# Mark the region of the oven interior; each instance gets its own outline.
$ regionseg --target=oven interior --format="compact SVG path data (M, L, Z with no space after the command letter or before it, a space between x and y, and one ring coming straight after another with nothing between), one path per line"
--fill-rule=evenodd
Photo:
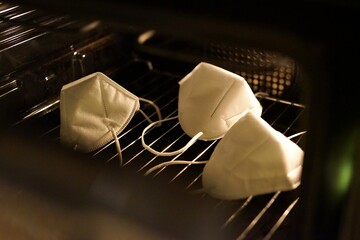
M1 126L4 136L17 134L44 143L55 145L55 152L68 152L60 145L59 134L60 123L59 96L62 85L99 70L136 95L153 101L159 106L164 119L177 115L178 81L200 62L209 62L243 76L254 91L268 93L258 97L263 109L262 117L274 128L287 136L306 130L305 120L307 108L302 96L300 64L291 57L276 51L228 42L180 37L150 29L124 29L109 22L88 19L80 20L72 16L50 13L37 9L9 3L0 3L0 58L2 66L0 70L0 92ZM206 224L197 222L201 220L195 216L199 204L205 204L208 215L214 217L215 213L221 212L214 220L218 225L214 226L228 239L285 239L294 237L301 196L299 189L285 192L278 192L231 201L226 201L214 199L205 194L192 195L193 191L201 188L202 165L188 165L167 166L145 178L147 182L159 182L178 190L178 196L191 195L191 201L186 198L182 204L172 197L166 204L186 208L185 204L192 204L193 213L188 212L186 229L187 233L194 231L190 224L199 224L197 235L187 235L178 231L171 232L181 237L198 239L205 235ZM141 178L148 169L162 162L183 159L194 161L208 160L218 141L199 141L185 152L174 157L155 156L144 149L141 144L141 132L149 124L138 112L118 138L122 145L124 164L120 170L114 141L90 154L74 153L77 158L86 160L89 164L116 170L113 176L115 180L124 172L130 172ZM152 147L165 151L181 148L190 138L183 132L178 122L169 122L148 132L145 136L146 140ZM151 234L130 221L120 220L121 215L110 211L111 218L117 218L114 222L103 216L108 226L97 221L98 233L105 237L111 234L124 234L114 229L128 227L135 238L151 238ZM62 236L65 225L54 220L54 224L58 224L58 229L54 230L40 218L32 227L44 230L42 237L46 238L52 235ZM9 199L19 204L25 204L21 198L30 196L25 187L16 187L17 192L2 184ZM144 202L136 202L134 208L142 208L147 195L159 200L170 196L153 189L144 193ZM72 211L63 211L54 203L51 207L60 211L50 211L49 219L60 219ZM8 216L30 218L32 214L23 216L21 211L16 207L0 221L6 224ZM1 230L10 234L28 227L22 220L9 224L15 232ZM140 108L153 119L157 118L151 106L145 104ZM306 134L292 139L304 150ZM32 230L24 231L36 239L41 237ZM41 191L42 200L30 201L29 206L37 201L46 202ZM181 218L179 210L172 218ZM163 228L156 226L157 233L162 233ZM125 182L133 187L135 182ZM115 189L109 187L109 195ZM25 186L29 183L19 181ZM51 156L49 151L43 151ZM7 144L6 148L13 149Z

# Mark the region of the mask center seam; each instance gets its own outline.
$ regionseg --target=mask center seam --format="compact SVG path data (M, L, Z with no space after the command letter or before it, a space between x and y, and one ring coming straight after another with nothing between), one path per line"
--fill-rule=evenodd
M251 151L249 151L246 155L241 158L243 159L247 159L247 157L255 151L255 149L259 148L261 146L268 141L269 141L270 137L268 136L258 144L251 149ZM238 162L233 166L231 167L234 168L238 167L238 166L241 162L242 161ZM226 168L227 170L231 170L232 172L232 169Z
M100 83L100 88L102 103L104 110L106 119L107 119L109 118L107 108L105 102L104 94L103 89L103 84L100 80L99 85Z
M234 80L223 95L218 103L215 107L211 115L212 118L213 116L221 104L225 98L225 97L229 91L230 91L232 87L235 83L235 82Z

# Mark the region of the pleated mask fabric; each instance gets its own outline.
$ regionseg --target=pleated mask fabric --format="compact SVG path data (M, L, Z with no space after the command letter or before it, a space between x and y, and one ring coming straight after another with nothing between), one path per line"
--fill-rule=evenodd
M213 197L228 200L245 198L250 196L263 194L278 191L284 191L294 189L300 184L304 151L300 147L288 138L270 126L267 122L250 111L247 111L219 142L209 160L206 164L203 171L202 178L203 187L206 192Z
M138 97L133 94L112 80L102 73L96 72L66 85L62 88L60 96L60 114L61 118L60 135L61 141L66 145L83 152L91 152L101 147L113 139L112 131L118 134L126 127L140 106Z
M206 63L200 63L194 70L179 82L180 87L179 92L178 112L180 125L186 134L191 137L195 136L198 132L203 132L203 135L198 139L203 140L212 140L222 138L224 135L239 118L243 112L249 109L259 116L262 114L262 107L246 81L241 76L216 66Z

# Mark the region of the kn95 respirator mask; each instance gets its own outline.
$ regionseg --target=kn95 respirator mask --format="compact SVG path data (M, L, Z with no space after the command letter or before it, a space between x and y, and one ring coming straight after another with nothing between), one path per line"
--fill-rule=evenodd
M240 117L242 113L248 110L252 111L256 116L260 116L262 112L262 107L244 78L234 73L208 63L199 63L194 69L179 82L178 116L160 121L178 120L183 130L188 136L192 138L184 147L176 151L170 152L160 152L152 148L145 143L144 136L148 130L158 123L154 122L144 129L142 136L142 143L143 147L152 153L161 156L173 156L183 152L198 140L212 140L222 138L226 133L237 121Z
M151 105L155 108L159 118L161 121L161 116L159 108L151 101L136 96L102 73L96 72L63 86L60 95L60 115L61 119L60 134L61 142L74 149L84 152L91 152L103 146L113 140L115 141L121 164L122 164L122 158L120 146L117 135L127 126L136 112L139 111L147 120L151 122L148 116L141 110L139 101L145 102Z

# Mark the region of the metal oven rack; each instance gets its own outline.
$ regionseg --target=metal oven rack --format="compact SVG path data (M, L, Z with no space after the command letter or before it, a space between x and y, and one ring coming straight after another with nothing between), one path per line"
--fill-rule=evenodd
M83 21L72 19L71 16L50 14L41 10L4 2L0 2L0 51L3 55L3 65L0 74L4 74L14 70L29 62L32 62L42 55L49 53L49 50L58 51L63 47L63 42L68 41L69 43L79 41L79 36L89 34L95 34L94 30L101 23L97 21ZM53 32L65 34L62 36L58 35L54 36ZM66 33L66 38L63 37Z
M288 233L299 198L299 190L295 190L287 192L278 192L259 196L255 196L235 201L224 201L213 199L214 208L228 210L223 221L223 225L218 227L230 233L232 239L285 239ZM162 116L166 118L177 115L178 86L177 82L183 77L174 74L153 69L150 63L144 62L135 62L127 69L105 72L113 79L136 95L153 100L161 108ZM148 123L140 114L136 114L128 126L118 137L122 147L124 162L124 167L143 175L146 170L164 161L183 159L194 161L208 160L218 141L199 141L184 153L173 158L169 157L156 157L142 148L140 137L141 132ZM288 136L303 130L302 117L305 110L304 105L269 97L258 98L263 106L263 113L262 117L276 129ZM37 136L57 142L59 141L59 111L58 107L59 101L55 100L52 104L42 106L25 116L23 120L14 125L14 128L28 128L35 124L42 126L36 128ZM177 183L189 194L201 187L201 174L203 166L195 165L177 165L164 168L149 177L149 179L155 178L172 184ZM145 135L146 141L156 149L169 150L182 146L189 138L181 129L180 124L175 121L166 123L159 127L153 129ZM95 152L90 155L103 160L104 164L111 164L114 168L119 167L116 149L113 142ZM144 105L140 107L152 118L156 120L156 116L151 107ZM301 148L304 141L305 136L300 136L293 139ZM211 198L204 194L197 197L201 198Z

